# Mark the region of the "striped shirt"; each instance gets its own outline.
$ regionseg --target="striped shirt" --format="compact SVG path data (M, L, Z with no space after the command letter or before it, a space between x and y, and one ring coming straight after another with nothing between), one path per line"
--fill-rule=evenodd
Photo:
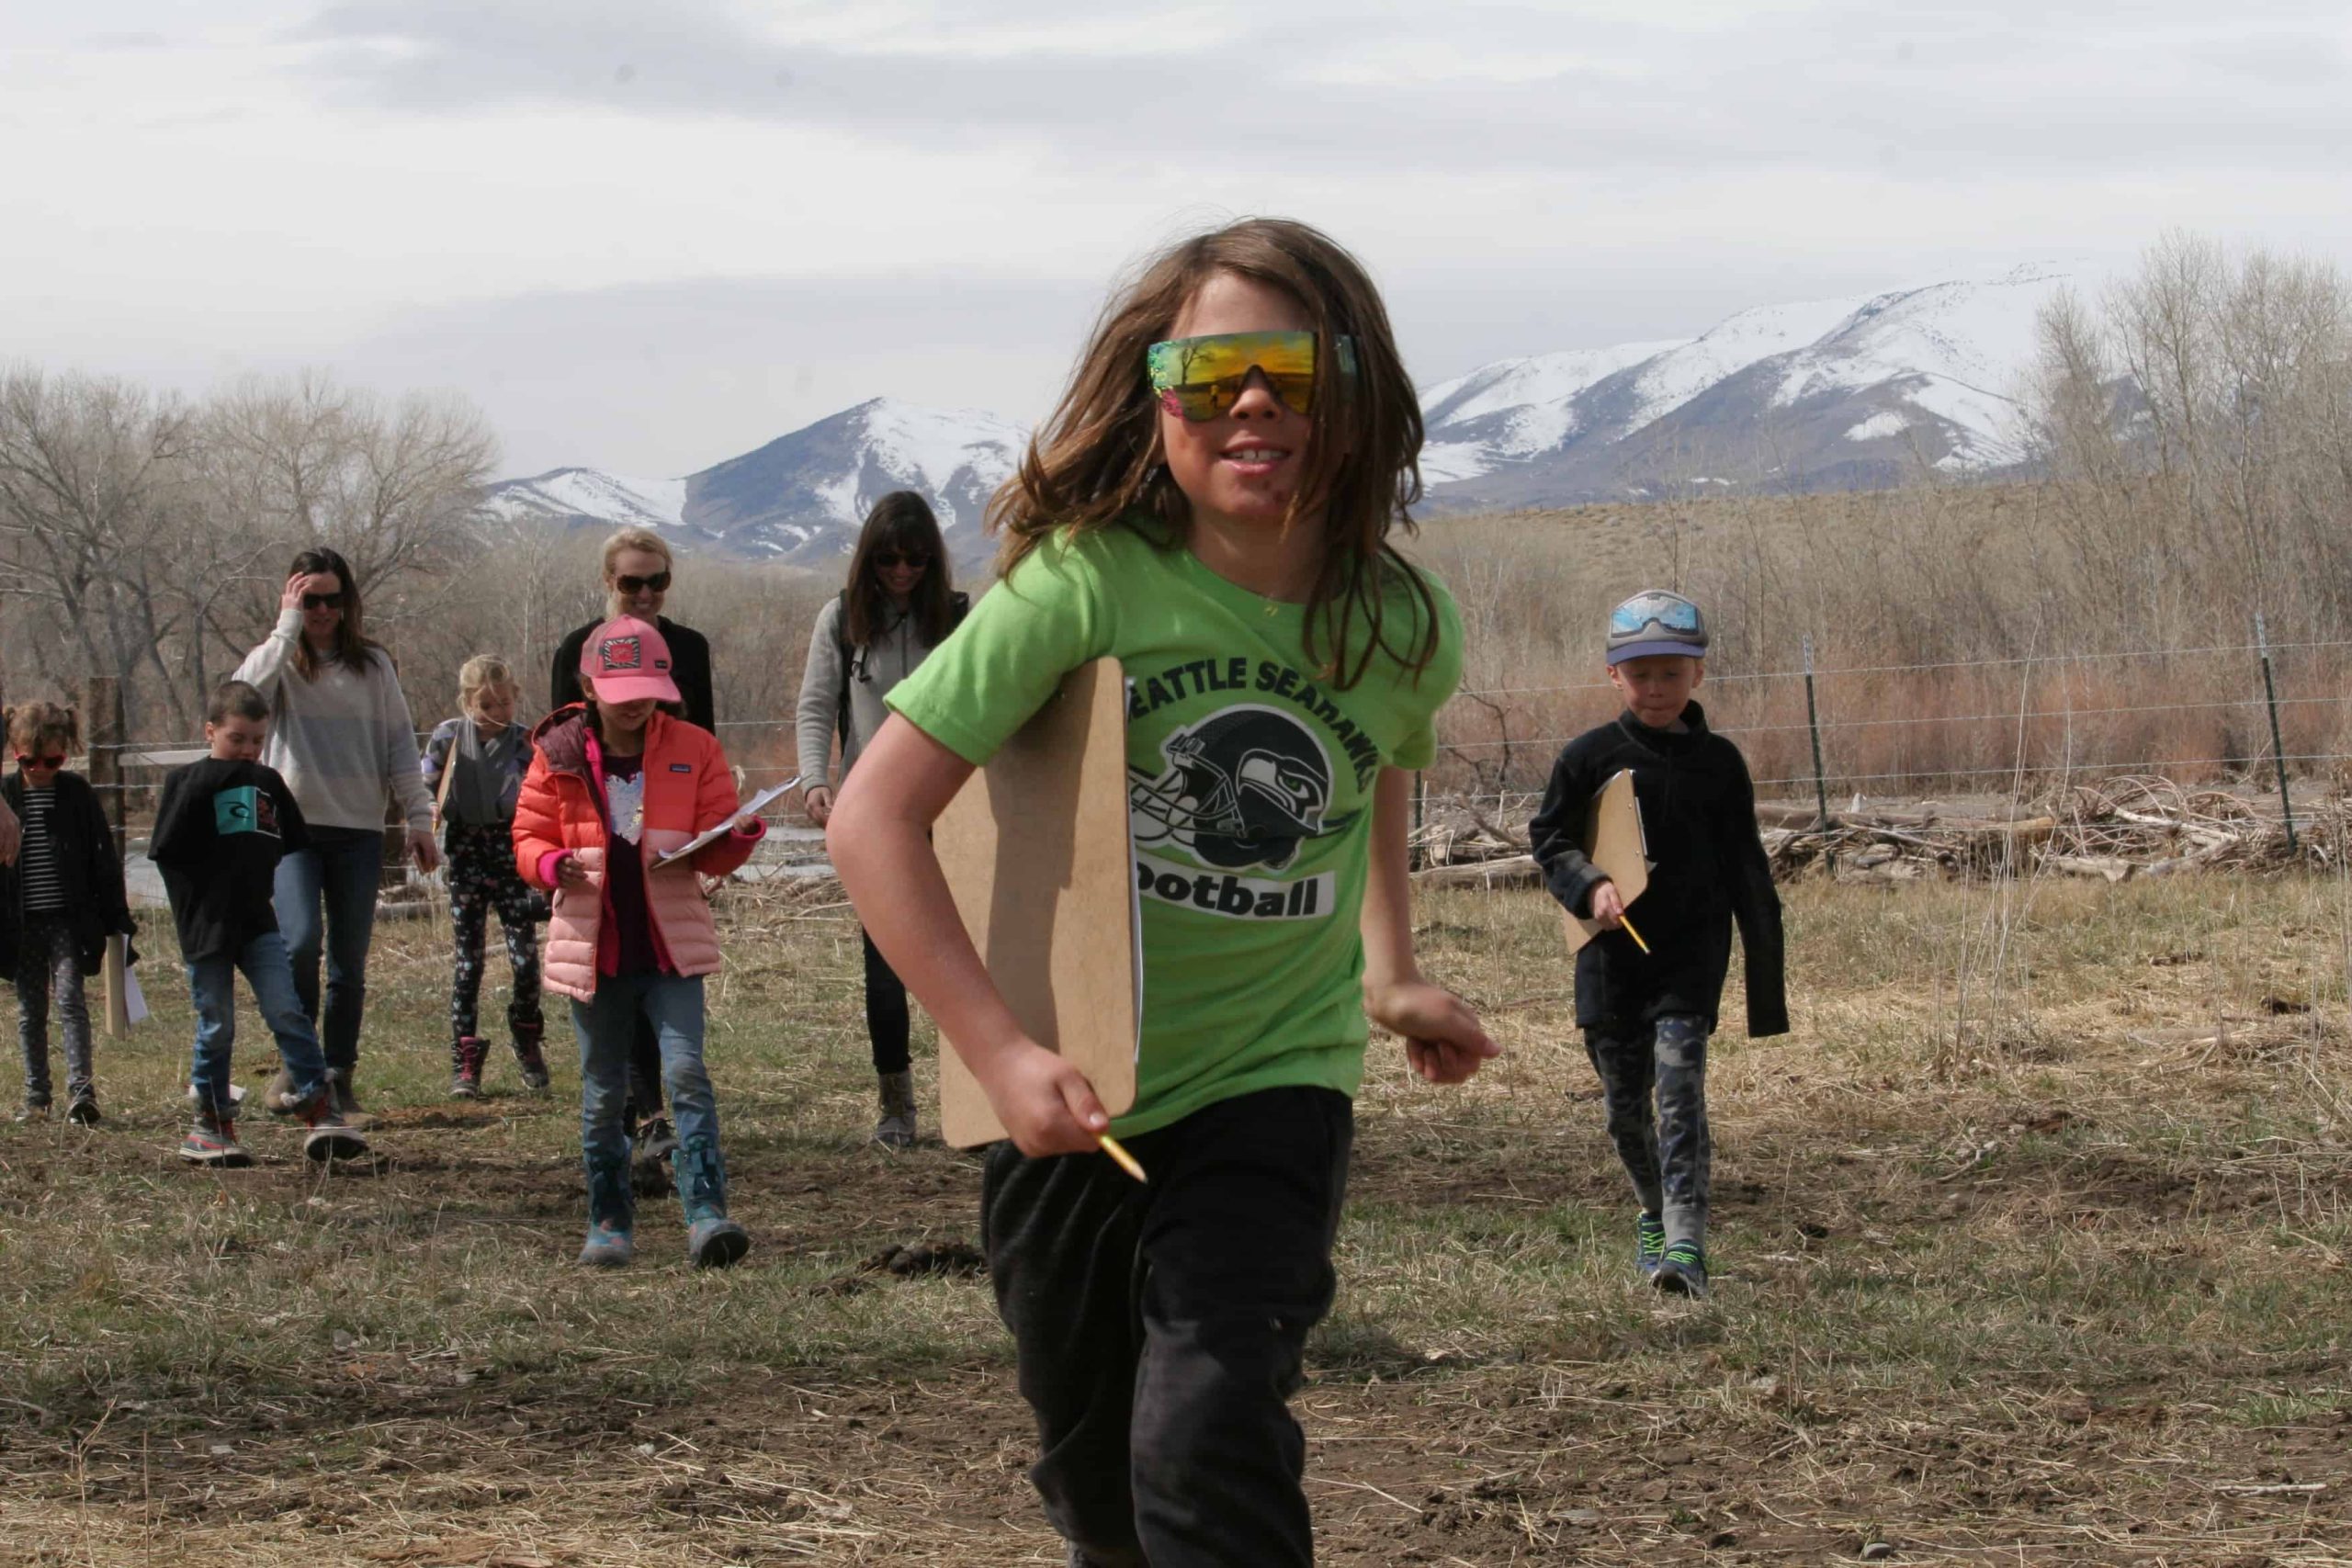
M28 913L58 912L65 908L64 891L59 865L56 841L51 824L57 794L53 785L25 790L18 868L23 886L23 909Z

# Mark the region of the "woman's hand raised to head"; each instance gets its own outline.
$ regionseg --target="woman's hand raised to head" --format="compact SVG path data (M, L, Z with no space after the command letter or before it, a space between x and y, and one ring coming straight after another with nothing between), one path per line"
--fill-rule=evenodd
M295 573L287 580L281 598L281 610L302 608L302 600L305 594L315 593L321 594L340 593L341 588L340 580L332 573Z

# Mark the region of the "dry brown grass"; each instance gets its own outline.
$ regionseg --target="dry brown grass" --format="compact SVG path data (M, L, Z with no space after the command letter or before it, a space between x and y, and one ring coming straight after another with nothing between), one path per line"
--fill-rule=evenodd
M1789 888L1798 1033L1771 1043L1721 1039L1711 1081L1718 1145L1715 1299L1698 1309L1659 1302L1628 1280L1626 1205L1575 1034L1553 916L1532 895L1441 895L1419 911L1430 967L1474 997L1511 1054L1462 1092L1406 1081L1393 1044L1374 1047L1334 1316L1317 1337L1302 1400L1323 1560L1370 1564L1839 1560L1884 1540L1907 1562L2342 1563L2351 1531L2352 1089L2345 976L2352 900L2334 878L2220 876L2177 882ZM159 994L160 1024L102 1055L105 1128L0 1128L0 1548L40 1564L1056 1562L1023 1475L1030 1438L984 1282L860 1270L890 1244L972 1238L975 1164L936 1147L890 1158L857 1142L871 1115L857 1016L855 932L833 910L732 907L737 966L714 996L714 1059L741 1213L759 1241L745 1268L712 1278L682 1268L675 1214L649 1205L640 1268L591 1278L566 1266L581 1224L571 1073L545 1101L515 1096L503 1063L478 1106L440 1099L438 940L422 925L386 930L365 1086L386 1114L382 1165L319 1179L266 1127L262 1168L207 1178L172 1160L186 1004Z

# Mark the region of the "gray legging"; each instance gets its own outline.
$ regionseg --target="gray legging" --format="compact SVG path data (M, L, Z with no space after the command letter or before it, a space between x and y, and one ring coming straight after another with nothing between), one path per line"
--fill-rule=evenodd
M22 929L15 983L28 1105L46 1106L51 1101L48 1027L52 1002L63 1038L69 1100L89 1097L94 1091L90 1022L77 947L71 926L62 915L28 915Z

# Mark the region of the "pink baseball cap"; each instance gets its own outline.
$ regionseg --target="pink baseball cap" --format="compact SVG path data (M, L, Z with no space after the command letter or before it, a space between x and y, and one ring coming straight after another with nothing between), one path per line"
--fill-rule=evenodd
M600 700L619 703L647 698L673 703L683 700L672 674L673 663L666 641L653 625L634 616L620 616L602 624L591 635L582 648L580 672Z

